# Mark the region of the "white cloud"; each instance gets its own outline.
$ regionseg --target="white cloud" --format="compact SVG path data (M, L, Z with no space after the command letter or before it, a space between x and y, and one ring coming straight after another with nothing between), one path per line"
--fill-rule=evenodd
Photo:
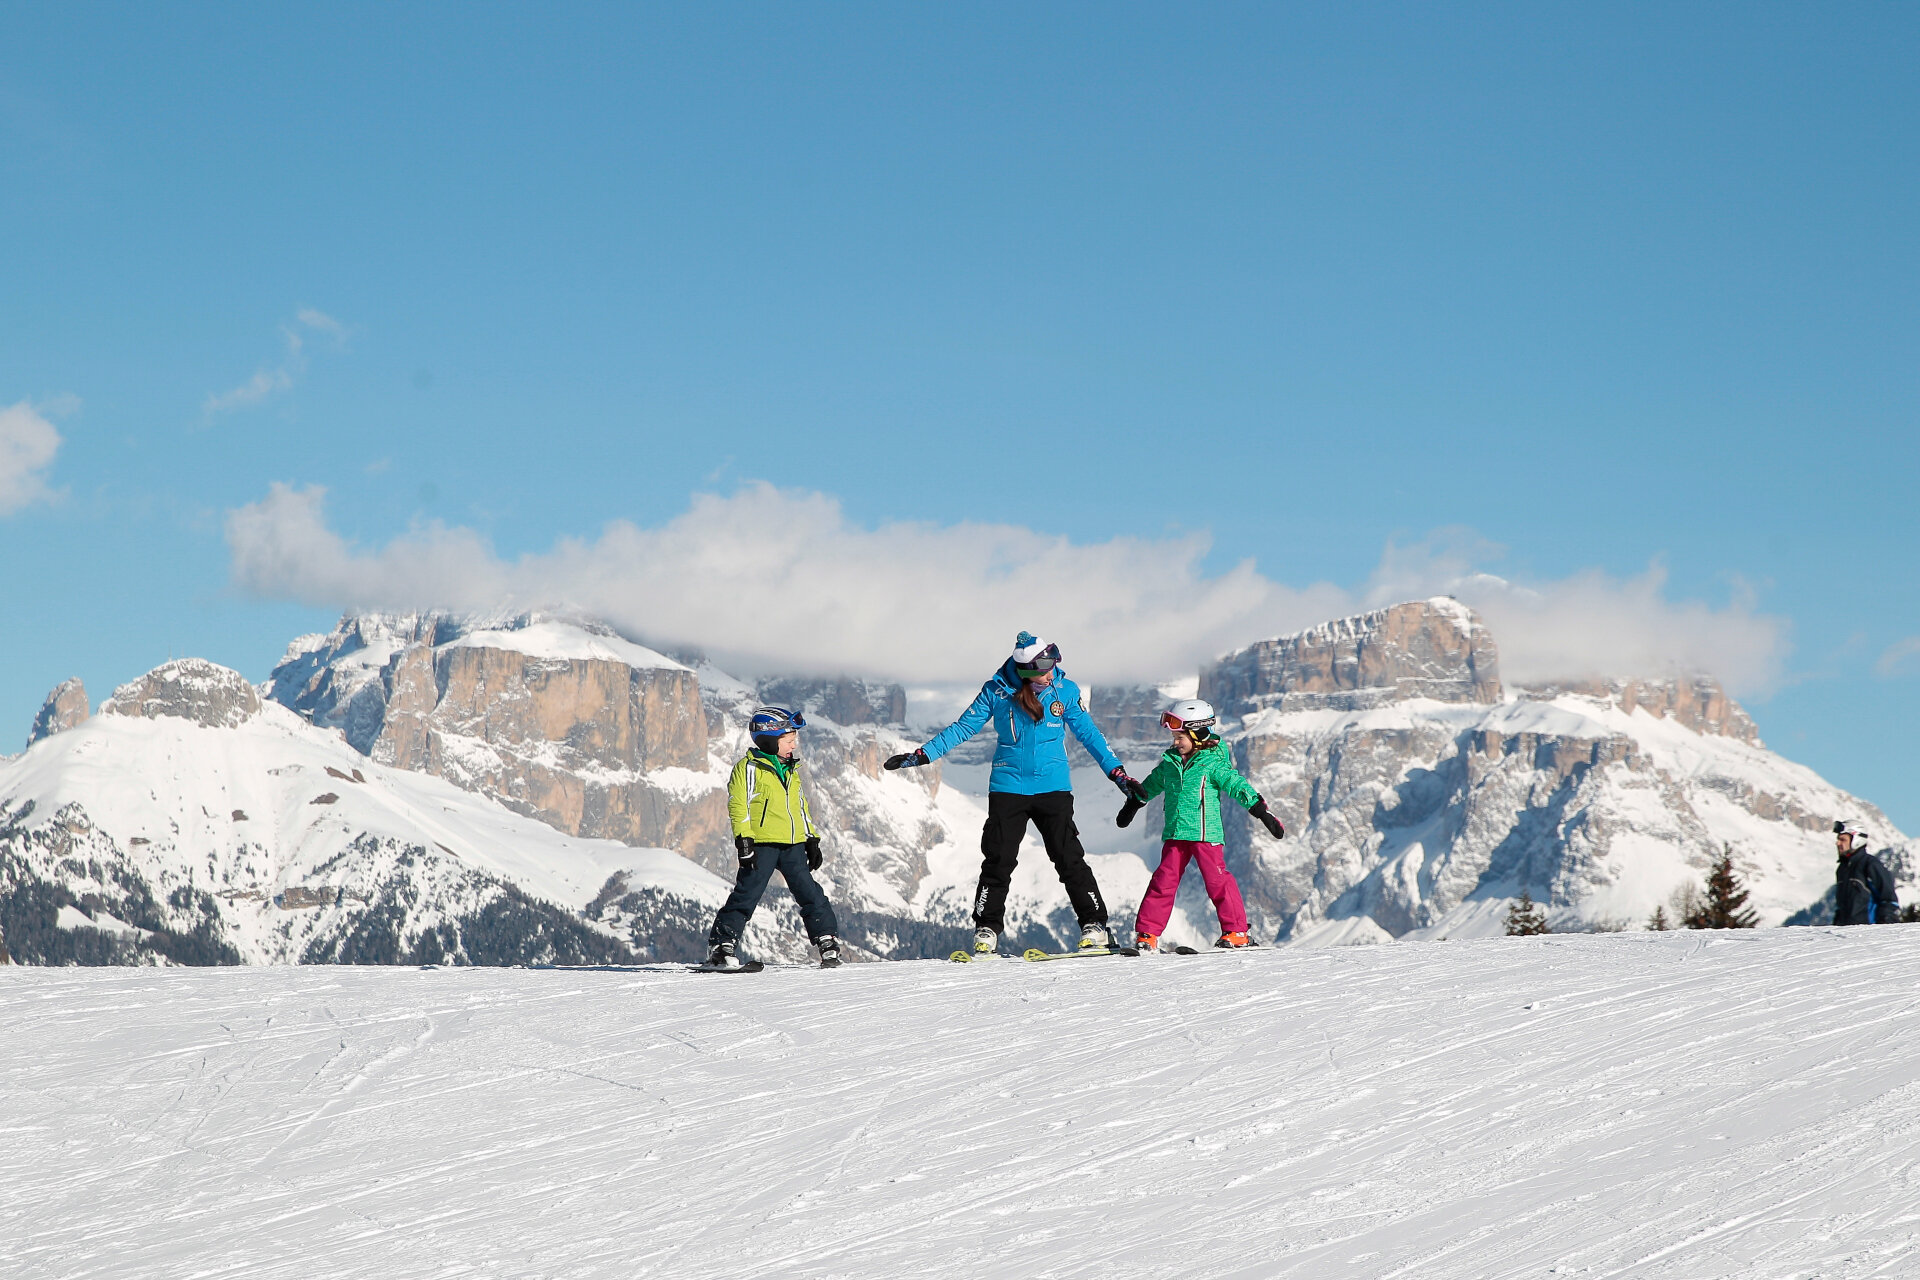
M1101 683L1178 676L1226 650L1382 603L1451 591L1485 613L1513 679L1704 668L1741 690L1765 690L1776 677L1786 648L1783 626L1739 601L1725 608L1667 600L1659 567L1624 581L1595 573L1528 587L1473 573L1473 564L1498 550L1457 536L1415 549L1389 547L1374 578L1359 592L1323 583L1299 589L1270 580L1248 560L1211 577L1203 568L1208 538L1114 539L1091 545L1008 525L896 523L868 529L849 520L833 497L752 484L726 495L697 494L686 511L654 529L616 520L591 539L565 539L549 551L506 562L473 530L427 523L377 549L355 548L326 525L323 490L275 485L265 499L228 513L227 533L235 584L249 593L334 607L402 609L574 608L659 646L699 648L740 672L848 672L934 683L976 681L1004 655L1018 629L1031 628L1061 643L1071 671Z
M1592 569L1550 582L1522 583L1476 570L1477 565L1499 558L1505 550L1467 530L1449 529L1413 547L1388 546L1364 594L1369 606L1439 594L1451 594L1481 613L1500 648L1502 677L1517 684L1594 676L1649 676L1707 671L1737 692L1765 695L1779 684L1790 645L1786 621L1756 612L1751 592L1739 587L1726 607L1666 597L1667 571L1658 560L1637 576L1620 578Z
M1883 652L1875 663L1875 672L1882 677L1893 677L1920 669L1920 636L1909 636L1894 643Z
M293 384L293 375L286 367L258 370L247 382L225 392L209 395L204 405L205 412L217 413L239 408L251 407L263 401L276 392L290 389Z
M56 495L46 484L45 471L53 461L62 443L62 437L45 416L26 400L0 409L0 515L8 514L36 502L50 500ZM69 411L74 403L69 397L59 403Z
M277 393L291 389L307 365L305 333L310 332L322 334L333 339L336 344L344 345L348 331L341 323L317 309L303 308L297 311L295 321L281 328L284 351L282 360L276 365L259 369L245 382L226 391L209 394L203 403L203 411L209 415L256 406Z
M316 332L320 332L332 337L337 341L344 342L347 336L347 329L340 322L314 308L300 308L296 314L296 322Z

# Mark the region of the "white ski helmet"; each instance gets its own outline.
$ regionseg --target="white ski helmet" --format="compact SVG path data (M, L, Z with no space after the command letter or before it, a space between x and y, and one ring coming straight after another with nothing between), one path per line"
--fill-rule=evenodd
M1837 820L1833 825L1835 835L1846 835L1850 837L1849 850L1865 850L1868 844L1868 833L1858 821Z
M1200 699L1186 699L1174 703L1162 716L1162 726L1174 731L1189 731L1204 735L1205 731L1215 724L1216 714L1211 704Z

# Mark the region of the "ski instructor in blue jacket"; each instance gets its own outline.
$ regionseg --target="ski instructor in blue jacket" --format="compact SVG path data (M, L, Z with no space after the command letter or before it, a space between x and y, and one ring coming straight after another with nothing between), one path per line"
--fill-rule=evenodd
M992 722L999 738L989 787L988 815L982 834L982 868L974 904L975 952L995 952L1004 924L1005 901L1029 820L1033 823L1068 894L1082 931L1081 947L1112 947L1107 910L1073 822L1073 798L1064 736L1069 729L1125 795L1145 802L1141 784L1129 776L1081 702L1080 690L1059 667L1059 647L1022 630L1012 654L958 720L915 751L891 757L884 765L890 771L936 761Z

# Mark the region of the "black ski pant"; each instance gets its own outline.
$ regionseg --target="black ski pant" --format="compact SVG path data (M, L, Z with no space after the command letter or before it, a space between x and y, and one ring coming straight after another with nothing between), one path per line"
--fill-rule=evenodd
M752 870L740 870L733 890L715 918L709 934L709 945L740 940L748 921L758 905L776 869L780 871L797 904L810 940L816 943L822 937L838 935L837 919L824 891L815 880L808 865L805 844L760 844L756 845L756 858Z
M1003 933L1005 904L1012 876L1029 822L1036 828L1081 924L1106 923L1109 914L1085 855L1073 817L1073 796L1070 790L1029 795L989 792L988 817L982 832L982 868L974 905L974 923Z

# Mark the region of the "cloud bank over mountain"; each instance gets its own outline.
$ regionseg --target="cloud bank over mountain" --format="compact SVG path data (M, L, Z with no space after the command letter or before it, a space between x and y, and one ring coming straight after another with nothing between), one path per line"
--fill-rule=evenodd
M756 483L725 495L697 494L684 512L654 528L615 520L590 539L564 539L548 551L507 560L473 529L430 522L375 548L356 546L327 524L323 489L275 484L265 498L229 512L226 527L234 585L250 595L349 609L570 609L592 614L657 647L701 649L729 668L747 672L842 673L938 684L976 680L1006 652L1017 629L1031 628L1061 642L1071 670L1091 681L1157 680L1185 673L1232 648L1379 604L1450 593L1480 610L1493 628L1509 678L1524 680L1706 670L1741 694L1765 693L1780 677L1788 645L1785 625L1740 596L1724 606L1668 598L1661 566L1624 580L1595 570L1554 581L1521 583L1479 571L1500 549L1456 530L1414 547L1388 546L1371 580L1355 589L1321 582L1300 588L1272 580L1249 558L1216 575L1203 567L1212 544L1205 535L1082 543L1015 525L898 522L869 529L849 519L835 497Z

